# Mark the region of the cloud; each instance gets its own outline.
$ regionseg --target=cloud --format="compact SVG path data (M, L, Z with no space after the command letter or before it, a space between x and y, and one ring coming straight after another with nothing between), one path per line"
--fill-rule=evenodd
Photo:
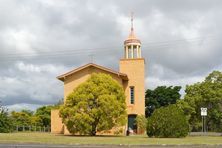
M63 88L62 83L57 80L56 76L63 72L68 70L64 67L59 65L46 64L48 65L39 65L29 64L22 62L17 62L19 63L15 63L15 66L11 69L13 70L8 70L8 72L7 76L2 76L0 77L1 83L0 87L1 93L1 100L2 100L4 104L9 105L15 103L17 104L22 103L26 103L33 104L31 103L40 104L52 104L59 101L63 96Z
M14 111L29 110L35 111L37 108L41 107L41 105L31 104L22 103L20 104L15 104L6 106L6 108L10 111L8 112Z
M221 70L222 64L222 46L220 42L222 38L222 32L221 28L222 24L222 1L198 0L189 0L183 1L173 0L169 1L161 0L156 1L146 0L129 0L117 1L113 0L109 1L96 0L92 1L82 0L71 1L71 0L10 0L6 1L0 1L0 80L0 99L6 105L34 104L39 105L55 103L63 96L63 89L62 82L56 80L56 76L74 68L92 61L91 54L95 63L118 70L119 59L123 56L123 42L128 35L130 28L130 12L134 11L135 16L134 23L136 35L142 42L142 54L146 61L146 84L147 88L154 88L159 85L182 85L184 89L186 84L190 84L200 81L212 71L216 69Z

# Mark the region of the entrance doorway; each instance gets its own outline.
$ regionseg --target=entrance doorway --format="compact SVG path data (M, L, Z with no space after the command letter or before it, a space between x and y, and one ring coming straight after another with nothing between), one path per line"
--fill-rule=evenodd
M128 129L130 133L137 133L137 128L136 121L135 120L137 115L128 115Z

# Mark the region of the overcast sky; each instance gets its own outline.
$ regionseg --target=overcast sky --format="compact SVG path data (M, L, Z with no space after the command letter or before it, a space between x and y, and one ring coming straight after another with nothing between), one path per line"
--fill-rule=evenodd
M142 43L142 55L146 61L146 88L152 89L160 85L179 85L185 87L186 84L191 84L203 80L208 74L214 70L222 70L222 1L210 0L114 0L110 1L98 0L0 0L0 101L12 110L25 109L34 109L42 105L53 104L59 101L63 96L63 83L55 78L58 75L88 63L92 60L92 54L94 63L117 70L119 60L123 55L123 42L128 36L130 29L130 11L134 12L134 21L135 33Z

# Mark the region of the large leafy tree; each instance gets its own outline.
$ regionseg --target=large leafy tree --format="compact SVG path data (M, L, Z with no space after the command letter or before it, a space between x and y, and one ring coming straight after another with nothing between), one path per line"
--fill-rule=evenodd
M222 73L218 71L214 71L208 75L203 82L194 84L186 87L186 91L185 89L186 94L184 100L194 111L190 114L190 120L189 120L193 131L200 131L201 129L201 122L200 107L204 107L208 108L207 123L208 130L213 131L222 131Z
M7 108L5 108L5 107L1 105L1 101L0 103L0 133L7 133L13 130L13 127L11 118L9 116Z
M145 98L146 98L145 102L146 110L146 117L151 116L155 109L159 108L163 106L167 106L171 104L175 104L180 98L180 96L181 96L179 92L181 88L181 86L174 86L176 87L168 86L170 87L164 86L159 86L153 90L148 89L146 92Z
M56 107L52 106L53 105L47 105L49 106L45 106L39 107L36 111L35 116L39 118L42 125L46 127L49 127L51 124L51 109Z
M125 100L124 91L121 85L109 75L100 73L98 74L93 73L87 81L81 84L75 89L73 91L67 98L65 103L62 107L60 111L60 115L62 118L63 122L67 127L70 133L74 134L95 135L97 131L109 130L116 126L120 126L126 124L126 107Z
M42 106L38 108L37 109L34 115L33 114L33 119L36 119L40 121L37 121L41 123L41 126L48 127L52 126L51 125L51 110L54 109L59 109L60 107L63 103L63 98L59 100L56 104L52 105L48 105Z

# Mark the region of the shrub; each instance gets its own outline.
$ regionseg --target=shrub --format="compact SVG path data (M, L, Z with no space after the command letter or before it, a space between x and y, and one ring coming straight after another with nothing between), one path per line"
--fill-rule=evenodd
M137 115L135 122L136 121L137 128L138 126L138 131L136 131L140 134L143 134L146 129L147 124L147 120L145 116L146 115Z
M189 129L189 125L186 117L181 109L180 109L175 105L168 105L170 106L160 108L155 110L152 116L148 118L147 123L147 135L150 137L184 137L188 135Z

